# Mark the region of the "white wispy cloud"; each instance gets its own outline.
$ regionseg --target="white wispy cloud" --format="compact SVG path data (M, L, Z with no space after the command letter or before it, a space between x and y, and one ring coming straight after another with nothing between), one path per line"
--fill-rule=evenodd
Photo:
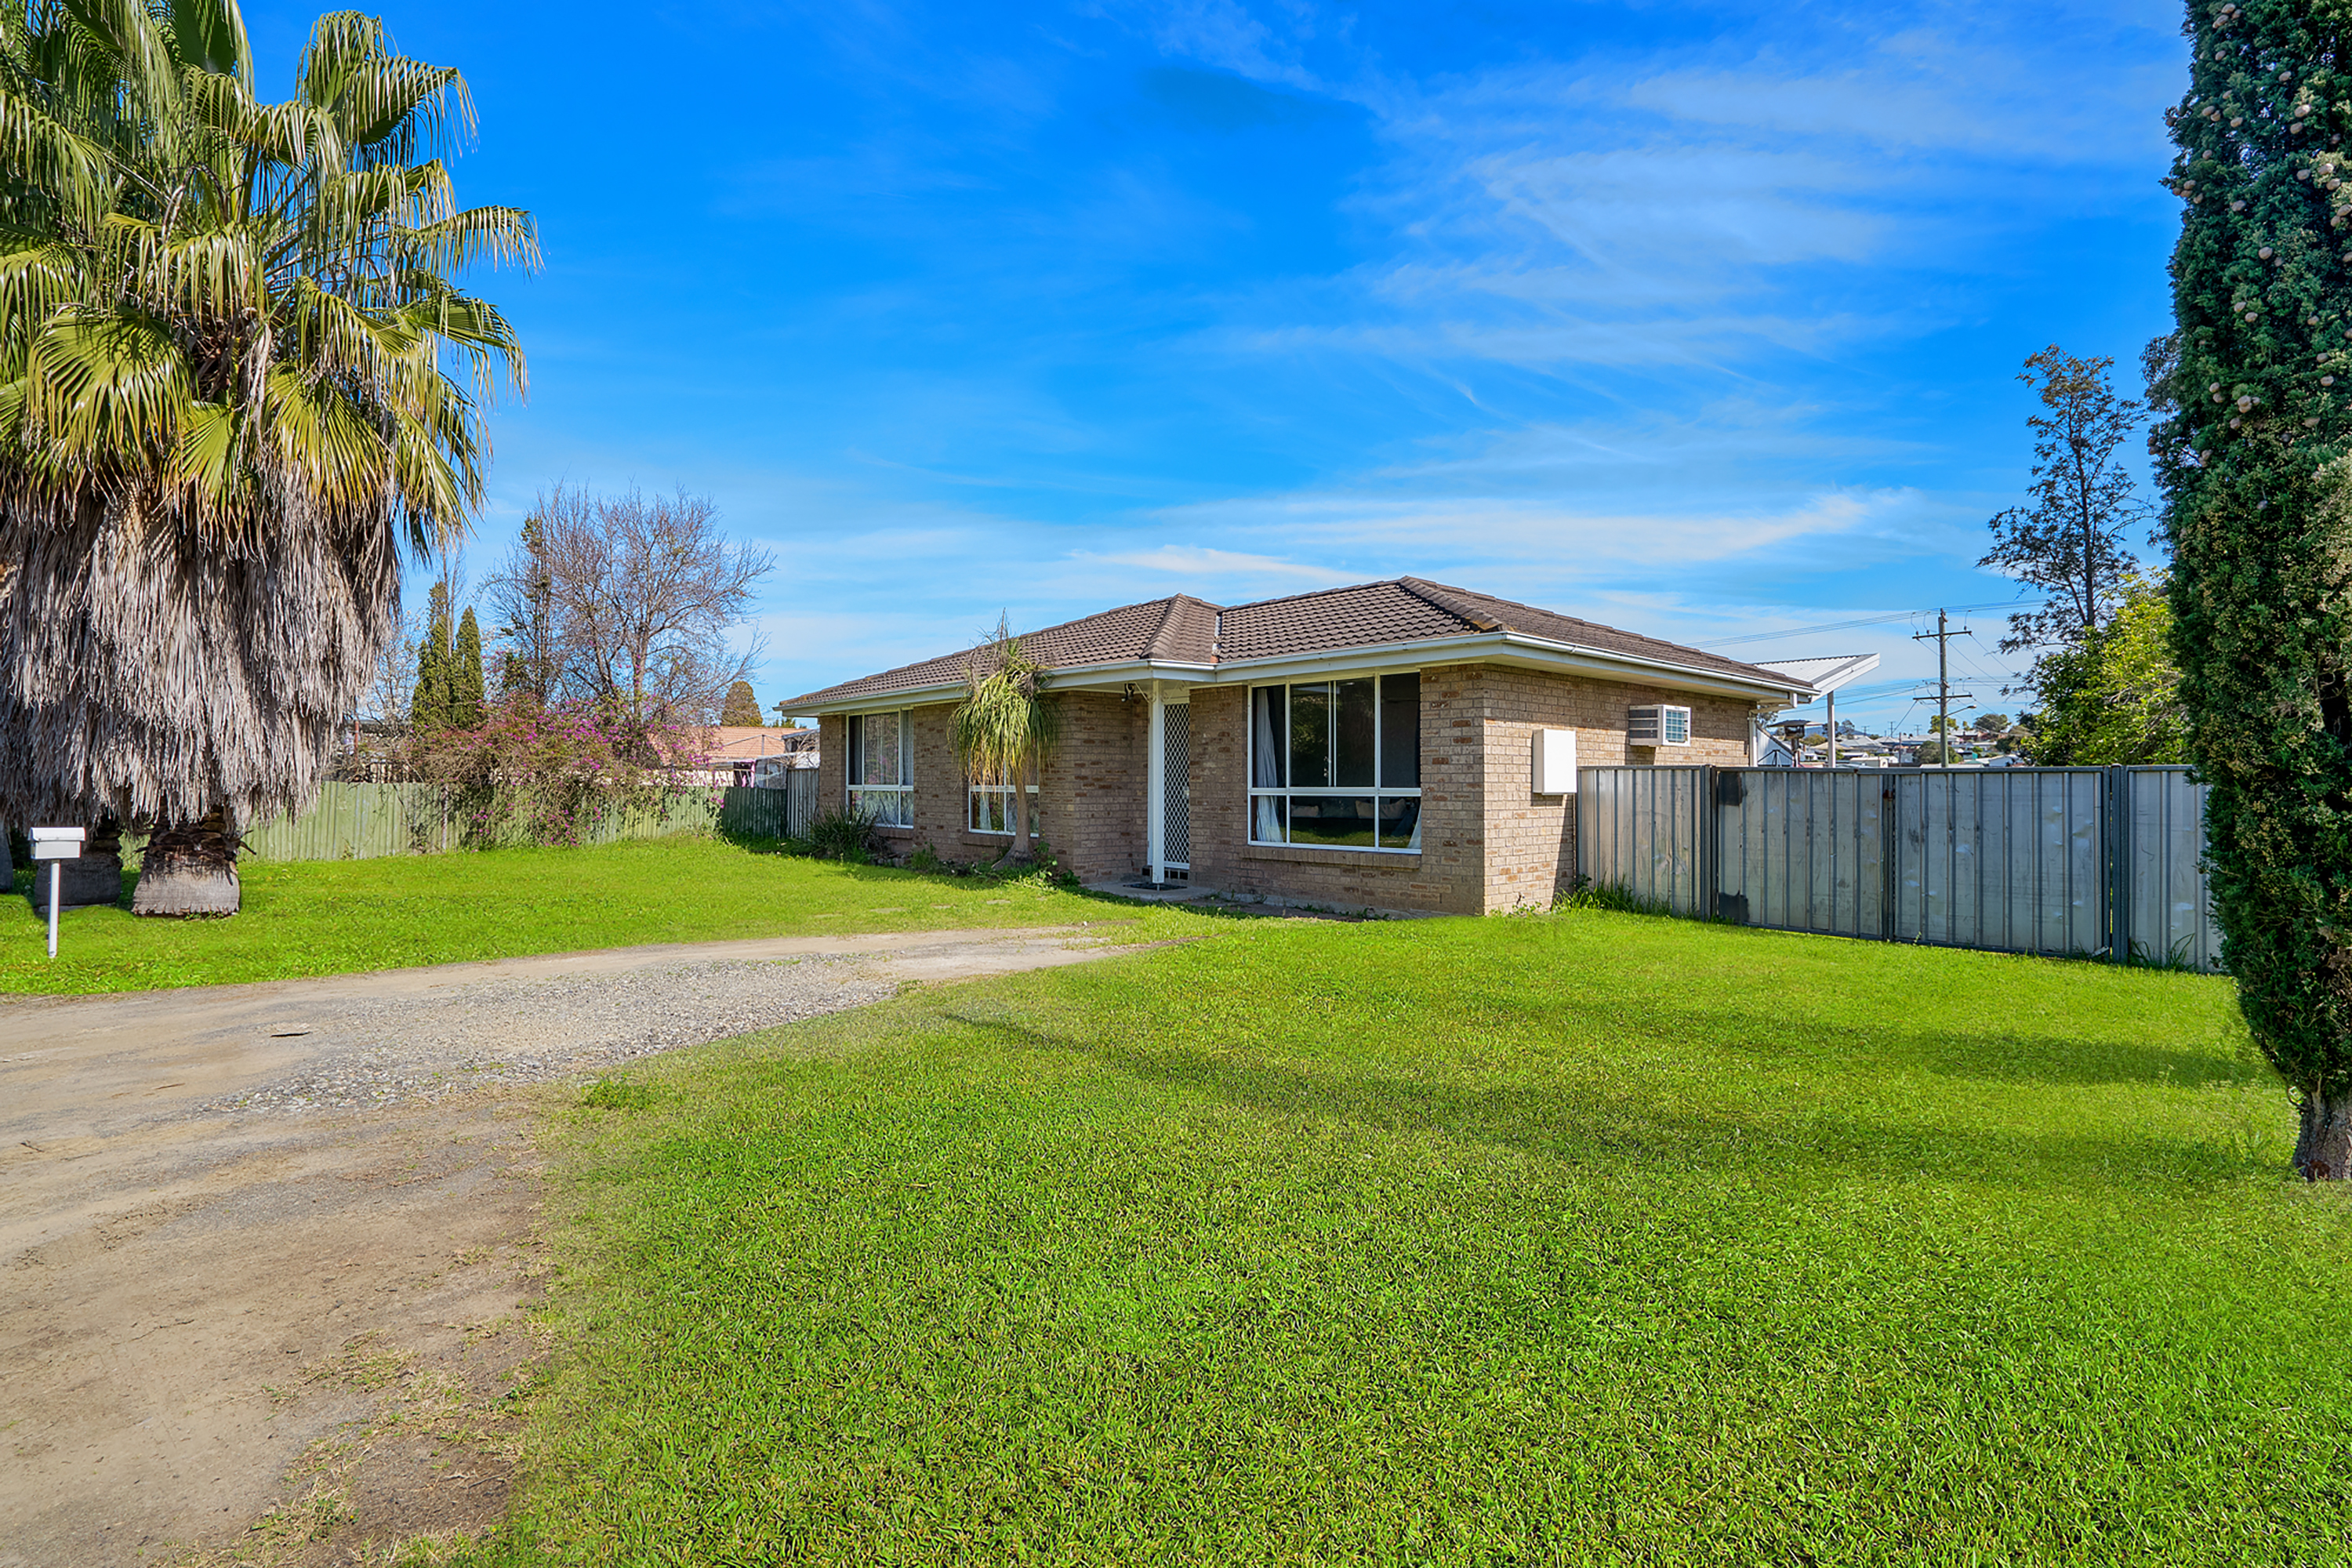
M1222 584L1271 578L1333 586L1354 579L1349 572L1278 556L1227 550L1210 546L1168 544L1143 551L1110 552L1076 551L1070 557L1076 563L1123 568L1181 579L1181 584Z

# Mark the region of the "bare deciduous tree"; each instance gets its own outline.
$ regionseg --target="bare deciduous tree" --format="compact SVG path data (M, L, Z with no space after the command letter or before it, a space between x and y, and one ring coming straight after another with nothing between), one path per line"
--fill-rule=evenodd
M502 569L485 584L503 655L503 683L545 701L577 700L604 708L641 733L652 728L714 723L731 683L745 677L757 647L730 652L728 636L742 624L754 585L773 565L769 552L726 539L710 501L691 495L593 497L583 489L560 488L541 499Z

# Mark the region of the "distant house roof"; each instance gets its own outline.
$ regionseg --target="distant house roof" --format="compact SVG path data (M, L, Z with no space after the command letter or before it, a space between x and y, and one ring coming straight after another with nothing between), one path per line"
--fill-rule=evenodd
M1401 578L1223 607L1183 595L1116 608L1020 636L1024 651L1044 667L1110 679L1213 680L1273 662L1429 642L1486 642L1588 656L1604 662L1675 671L1750 690L1804 696L1810 683L1785 671L1745 663L1527 605L1411 577ZM984 648L945 655L804 694L776 705L786 711L807 712L871 704L877 699L944 690L963 685L973 664L990 658Z
M746 761L772 755L786 754L817 748L820 731L814 728L797 729L755 726L716 726L710 732L712 739L709 758L712 763Z

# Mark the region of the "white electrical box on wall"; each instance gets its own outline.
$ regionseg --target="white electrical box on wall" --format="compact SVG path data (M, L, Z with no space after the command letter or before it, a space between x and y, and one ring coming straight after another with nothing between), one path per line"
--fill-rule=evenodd
M1536 795L1571 795L1577 792L1576 731L1566 729L1537 729L1533 733L1532 756L1532 793Z

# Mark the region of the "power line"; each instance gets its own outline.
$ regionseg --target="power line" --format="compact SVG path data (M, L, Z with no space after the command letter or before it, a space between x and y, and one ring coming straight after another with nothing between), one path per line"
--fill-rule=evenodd
M1719 648L1807 634L1895 623L1936 613L1924 610L1912 610L1836 623L1796 627L1720 639L1715 639L1686 645L1702 649ZM1970 605L1945 606L1945 613L2011 609L2019 610L2039 608L2050 602L2016 600Z
M1948 674L1948 643L1951 637L1973 637L1973 631L1965 627L1956 631L1948 628L1948 610L1939 609L1937 614L1937 631L1914 635L1913 640L1935 640L1938 642L1937 690L1938 722L1936 729L1939 767L1948 769L1950 763L1951 732L1949 705L1952 696ZM1973 700L1973 693L1961 692L1958 695Z

